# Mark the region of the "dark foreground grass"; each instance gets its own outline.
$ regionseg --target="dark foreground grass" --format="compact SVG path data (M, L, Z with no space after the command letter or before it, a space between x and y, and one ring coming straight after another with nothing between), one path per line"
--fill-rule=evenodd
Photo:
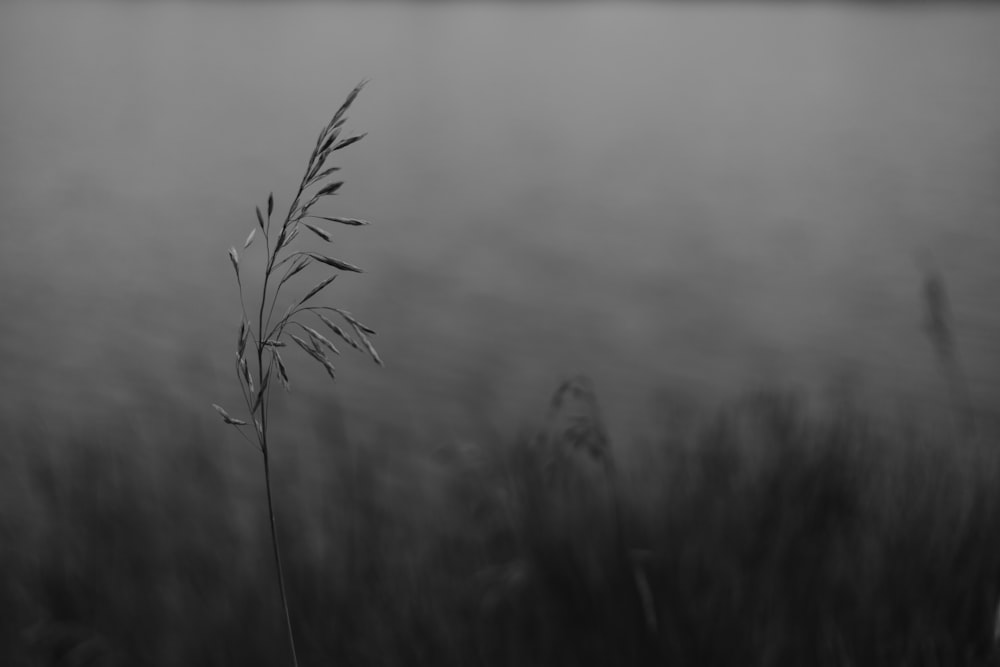
M785 395L755 397L669 428L660 437L620 450L612 443L613 476L563 430L465 444L415 442L392 433L344 446L342 433L330 438L339 449L275 462L290 599L302 665L691 665L879 665L993 665L993 624L1000 586L1000 443L987 425L974 441L881 425L851 409L820 419ZM75 434L6 426L0 470L0 665L280 665L288 660L256 471L241 464L245 452L218 442L216 425L178 416L157 430L153 416L141 427L92 425ZM313 424L321 435L340 428L328 417Z

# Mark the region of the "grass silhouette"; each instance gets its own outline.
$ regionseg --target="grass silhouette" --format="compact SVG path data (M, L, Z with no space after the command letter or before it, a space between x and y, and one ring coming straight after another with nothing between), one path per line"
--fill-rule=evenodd
M268 196L265 215L258 206L256 213L258 228L252 228L243 245L244 250L250 249L259 227L265 244L263 279L257 306L256 323L248 314L239 254L235 247L230 248L229 257L236 274L242 314L237 342L235 372L245 404L248 421L232 417L222 406L212 404L225 423L239 429L241 436L258 449L262 457L271 541L282 608L293 666L299 666L286 588L274 508L271 478L271 450L268 436L271 378L276 376L286 391L290 389L290 379L279 349L293 342L322 366L332 379L337 374L328 354L340 355L339 349L319 331L304 322L309 315L316 326L324 325L353 348L366 350L377 364L383 363L368 337L376 333L354 318L348 311L336 307L315 305L311 301L335 280L339 272L361 272L360 268L342 260L318 252L291 249L303 228L329 244L333 236L320 224L325 222L353 226L369 224L363 220L315 215L312 208L325 198L337 194L344 181L333 180L340 167L325 167L332 154L361 140L364 135L339 138L347 118L347 112L366 82L362 82L351 91L342 105L320 132L297 191L281 224L272 234L273 193ZM272 320L282 287L312 264L334 271L288 305L282 317ZM348 333L329 318L338 316L352 333ZM296 327L309 341L289 332ZM246 435L248 429L254 438Z

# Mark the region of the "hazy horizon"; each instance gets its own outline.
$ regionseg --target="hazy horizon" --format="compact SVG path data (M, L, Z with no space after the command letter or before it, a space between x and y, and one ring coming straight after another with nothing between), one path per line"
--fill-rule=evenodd
M370 136L342 156L346 186L326 212L370 218L372 227L336 230L336 249L368 273L341 278L329 296L376 327L386 370L345 359L340 385L330 390L311 366L296 367L303 393L336 396L350 413L462 422L469 413L452 399L474 393L513 397L500 419L526 415L567 375L591 373L621 424L665 390L719 398L767 383L821 393L844 381L914 406L945 401L939 370L922 326L921 280L928 265L942 271L949 289L963 362L980 406L995 405L1000 374L994 295L997 291L1000 84L995 77L1000 13L986 8L872 13L851 5L562 4L528 9L520 5L278 5L88 3L80 5L20 4L0 6L0 214L3 220L0 356L7 370L3 395L48 406L112 405L135 397L135 386L155 385L198 407L231 395L230 346L239 317L226 249L244 239L269 191L285 206L318 129L357 81L371 79L347 126Z

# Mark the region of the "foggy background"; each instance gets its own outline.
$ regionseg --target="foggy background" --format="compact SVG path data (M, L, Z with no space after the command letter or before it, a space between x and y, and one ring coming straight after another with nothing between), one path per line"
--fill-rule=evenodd
M334 226L331 254L367 270L341 275L320 297L372 326L385 369L345 348L336 383L294 346L284 353L294 391L269 403L273 481L293 626L304 664L520 667L527 665L946 665L977 667L1000 664L995 627L1000 587L1000 450L996 440L1000 379L1000 9L991 4L809 3L31 2L0 2L0 649L4 665L288 665L288 646L273 569L260 459L210 407L217 402L244 419L233 362L241 314L228 248L237 247L249 296L262 270L261 238L246 252L243 243L273 190L276 215L287 210L319 132L359 80L371 79L351 108L344 136L367 132L365 140L332 155L346 185L312 212L371 221L370 227ZM925 290L931 277L944 281L958 356L977 419L961 425L961 386L928 337ZM580 373L594 380L575 384L563 414L545 416L556 387ZM304 291L322 276L313 266L293 284ZM303 232L298 248L330 249Z
M202 411L212 402L236 404L230 357L240 314L227 248L244 240L270 190L285 211L319 129L359 79L372 79L352 110L349 132L369 132L368 139L337 156L347 185L322 213L371 219L371 227L335 229L335 254L368 271L339 279L327 298L374 327L386 370L346 358L336 388L309 363L296 368L296 390L339 404L356 420L395 420L406 424L523 418L569 373L590 373L620 425L648 409L660 391L713 399L765 384L801 388L820 396L838 383L909 408L942 402L943 386L922 326L921 267L934 266L946 277L964 364L977 402L985 409L997 396L1000 180L1000 11L990 6L880 7L863 5L327 3L18 3L0 5L0 360L3 403L43 406L54 416L132 402L150 385Z

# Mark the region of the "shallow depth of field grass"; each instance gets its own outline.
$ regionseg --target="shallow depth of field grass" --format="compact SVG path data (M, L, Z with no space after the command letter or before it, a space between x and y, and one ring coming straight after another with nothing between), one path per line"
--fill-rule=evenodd
M614 479L586 447L600 442L600 421L576 418L588 409L559 408L549 421L468 442L420 440L387 431L363 441L345 442L342 424L319 412L309 428L330 441L329 449L306 456L289 446L274 462L281 535L300 660L305 665L987 665L991 657L994 614L1000 594L1000 444L995 426L985 423L975 439L962 440L947 430L886 424L847 405L830 416L816 417L794 396L764 394L686 418L665 420L660 434L641 443L606 443ZM89 422L80 428L27 413L4 421L0 473L1 663L5 665L276 665L288 662L258 471L243 445L220 440L217 420L195 416L167 410Z

